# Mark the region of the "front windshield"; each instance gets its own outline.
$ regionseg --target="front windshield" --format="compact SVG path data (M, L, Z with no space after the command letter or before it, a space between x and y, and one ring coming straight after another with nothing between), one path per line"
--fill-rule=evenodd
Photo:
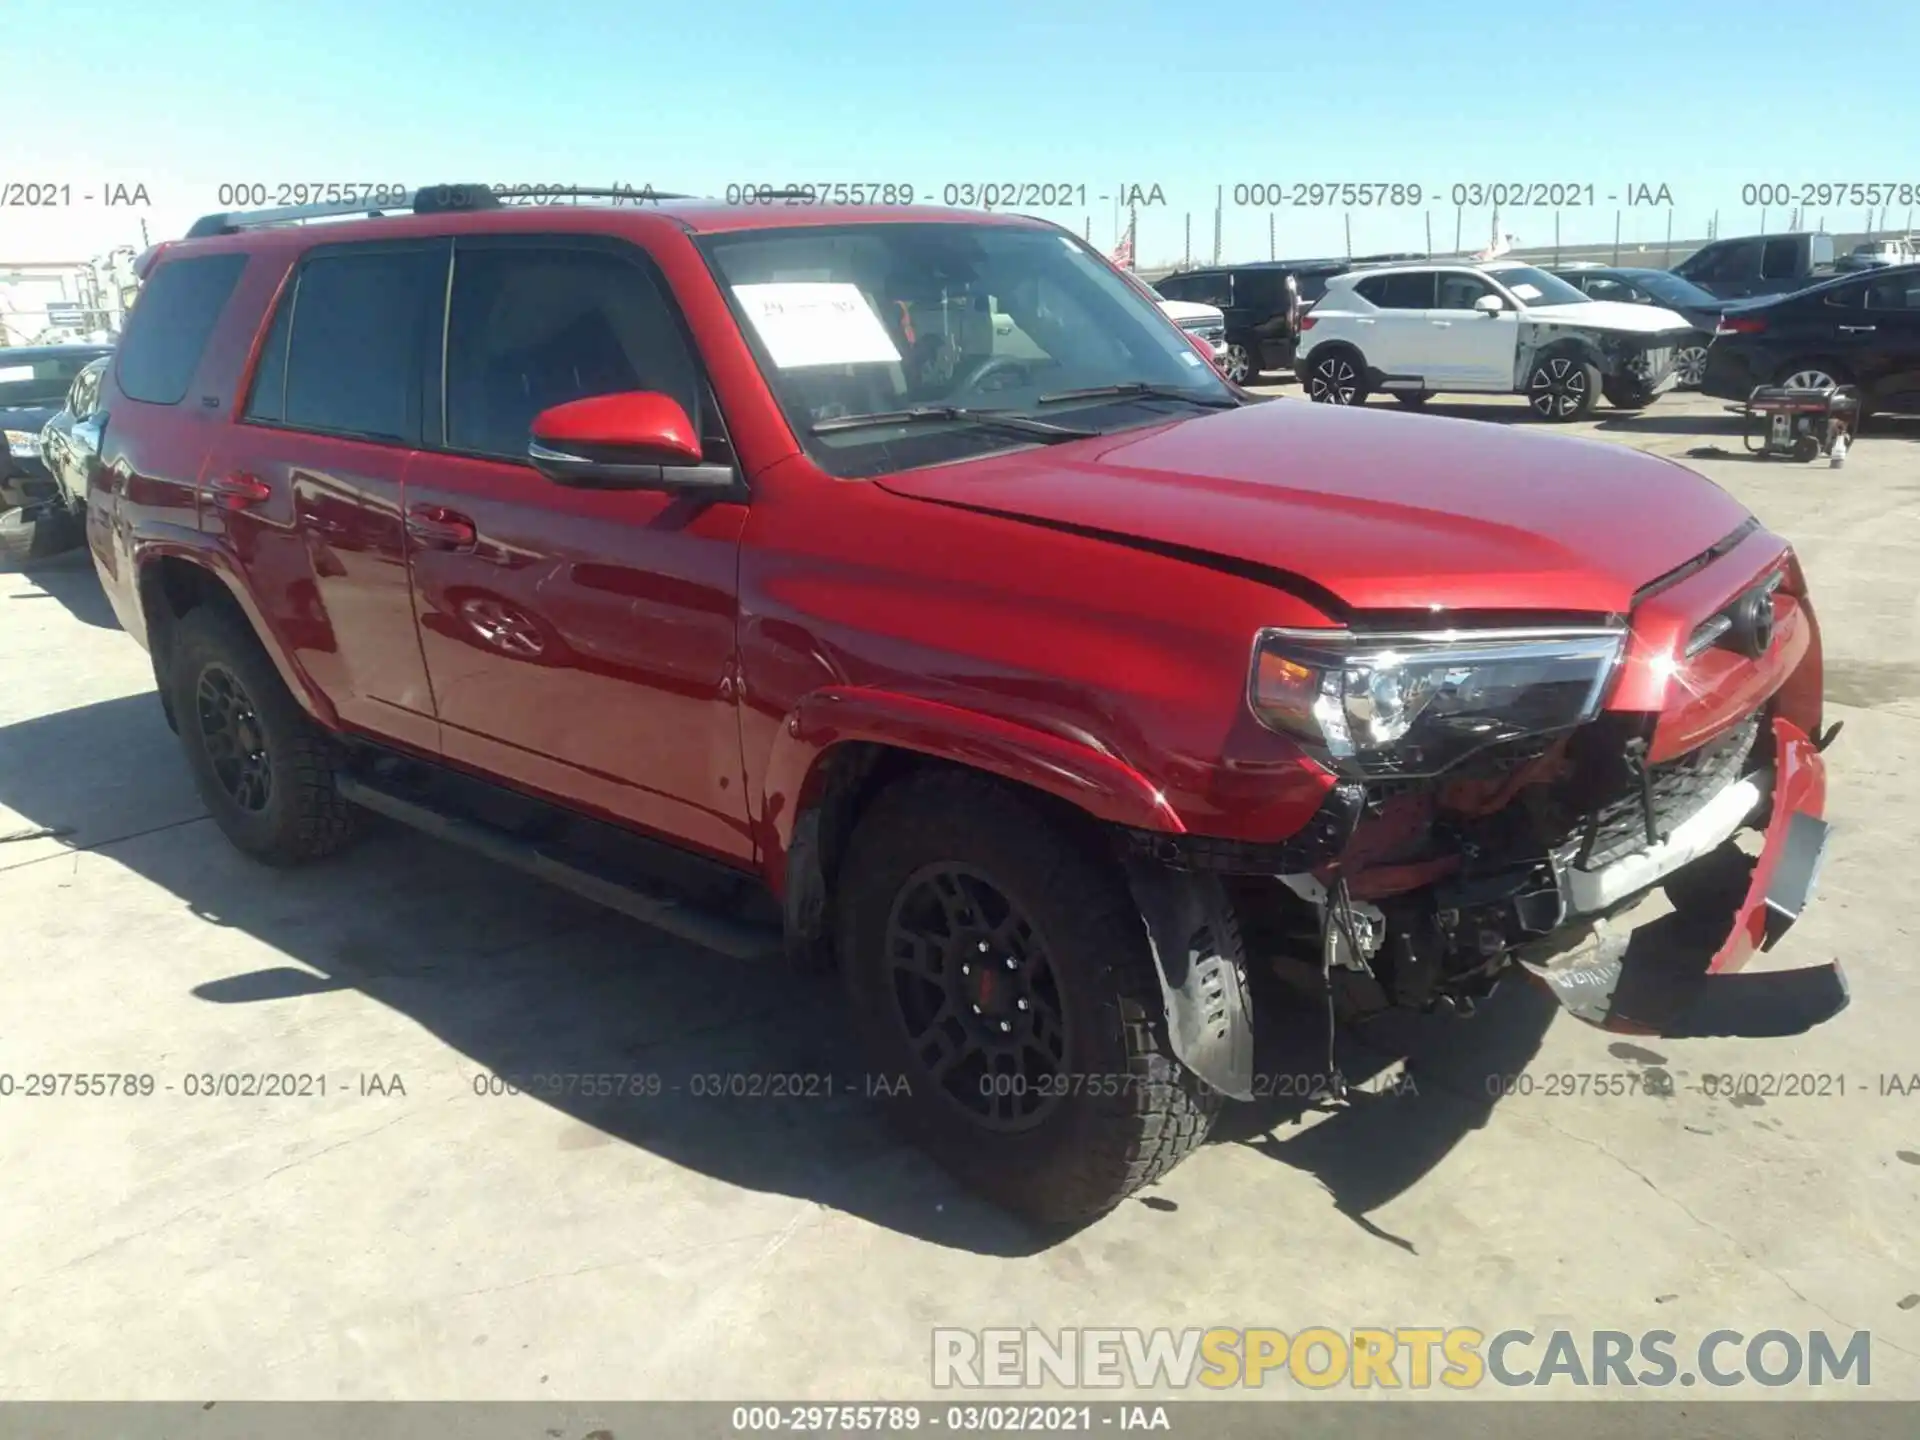
M1636 274L1631 277L1659 300L1668 305L1677 306L1716 306L1721 303L1718 299L1691 282L1669 272L1649 271Z
M1535 308L1588 302L1589 297L1567 282L1538 269L1528 266L1516 266L1489 272L1498 282L1509 290L1529 308Z
M1078 240L1059 230L988 224L913 223L788 228L717 234L701 242L786 418L819 464L835 475L852 477L945 462L1035 440L959 417L945 423L814 429L858 417L944 406L1028 417L1085 430L1114 430L1198 412L1178 397L1190 393L1198 405L1232 404L1234 398L1215 371L1157 307ZM1151 386L1156 395L1055 397L1108 386Z

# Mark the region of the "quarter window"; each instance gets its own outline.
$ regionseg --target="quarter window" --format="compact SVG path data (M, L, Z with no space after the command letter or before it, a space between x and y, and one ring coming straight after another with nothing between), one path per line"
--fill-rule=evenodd
M231 253L177 259L160 265L141 287L120 348L116 375L121 392L136 401L167 405L179 404L186 394L213 329L246 264L246 255Z

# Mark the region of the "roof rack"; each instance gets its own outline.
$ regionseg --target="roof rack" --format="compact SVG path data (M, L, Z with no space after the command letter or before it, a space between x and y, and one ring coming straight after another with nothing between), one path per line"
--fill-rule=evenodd
M501 191L490 185L454 183L420 187L379 202L332 202L210 214L195 221L185 237L191 239L330 218L378 218L395 214L431 214L503 208ZM557 203L561 198L621 199L636 203L694 197L642 188L530 187L524 197L507 190L504 199L535 204Z

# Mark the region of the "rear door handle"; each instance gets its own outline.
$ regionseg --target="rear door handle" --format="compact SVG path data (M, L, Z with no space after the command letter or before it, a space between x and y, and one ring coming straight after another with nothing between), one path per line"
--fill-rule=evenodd
M1450 328L1452 322L1448 320L1435 320L1430 323L1437 328Z
M422 548L445 550L471 549L477 541L477 527L470 518L447 507L436 505L408 506L405 519L407 532L416 545Z
M238 511L272 498L271 487L256 476L243 472L235 472L225 476L218 476L207 482L205 489L224 509Z
M1839 333L1848 334L1873 333L1877 330L1877 326L1870 325L1864 326L1856 326L1842 325L1838 327Z

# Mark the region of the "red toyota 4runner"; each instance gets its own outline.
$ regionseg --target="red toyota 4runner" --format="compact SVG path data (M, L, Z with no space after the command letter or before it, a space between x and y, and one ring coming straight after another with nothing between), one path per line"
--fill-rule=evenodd
M576 889L714 950L838 969L876 1072L907 1080L894 1114L962 1179L1029 1216L1084 1219L1161 1175L1202 1142L1223 1097L1245 1097L1275 971L1349 1017L1399 1006L1463 1010L1517 965L1590 1021L1634 1027L1615 913L1656 887L1717 933L1701 969L1734 970L1801 910L1825 840L1820 637L1794 552L1724 492L1676 463L1620 447L1451 420L1266 402L1227 385L1142 289L1069 232L1033 219L934 210L779 206L500 207L475 188L415 194L403 213L288 226L285 214L210 217L147 257L144 289L102 393L107 419L88 499L88 542L120 622L150 651L162 701L214 820L242 851L281 865L344 846L361 808L387 813Z

